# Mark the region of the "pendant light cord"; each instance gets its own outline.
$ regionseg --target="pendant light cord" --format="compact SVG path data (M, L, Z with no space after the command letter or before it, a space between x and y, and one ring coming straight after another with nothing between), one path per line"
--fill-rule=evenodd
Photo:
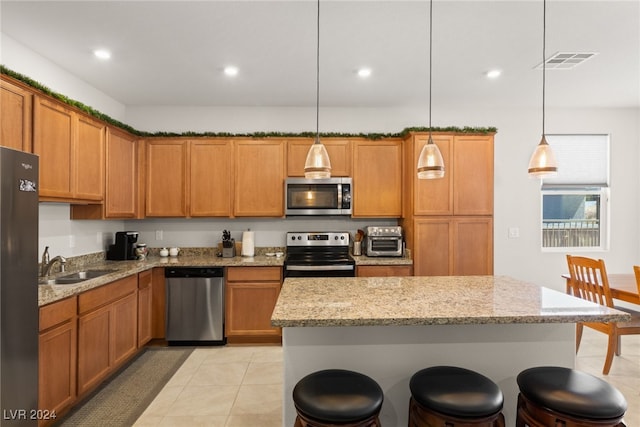
M543 0L543 38L542 61L543 72L542 81L542 133L543 139L545 134L545 100L546 78L546 0Z
M315 143L319 143L319 85L320 85L319 81L320 65L319 66L320 55L319 50L320 52L320 0L317 0L317 38L316 61L316 139Z
M433 22L433 2L434 1L430 0L429 23L429 141L427 142L432 142L432 122L431 118L432 112L432 38L433 30L432 32Z

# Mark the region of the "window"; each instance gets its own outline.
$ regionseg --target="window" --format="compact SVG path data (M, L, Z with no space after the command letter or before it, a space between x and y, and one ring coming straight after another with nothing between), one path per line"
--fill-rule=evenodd
M575 249L588 250L606 250L608 246L609 154L609 135L546 135L547 140L552 147L557 158L559 173L554 177L544 179L542 183L542 248L546 251Z

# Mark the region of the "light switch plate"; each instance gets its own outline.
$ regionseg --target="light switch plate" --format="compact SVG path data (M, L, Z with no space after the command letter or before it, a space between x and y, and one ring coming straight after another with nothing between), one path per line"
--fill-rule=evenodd
M508 230L508 237L512 239L518 238L520 237L519 228L520 227L510 227Z

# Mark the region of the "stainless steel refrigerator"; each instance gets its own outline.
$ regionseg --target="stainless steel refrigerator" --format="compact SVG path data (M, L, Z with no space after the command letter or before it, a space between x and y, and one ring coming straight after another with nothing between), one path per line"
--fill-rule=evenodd
M5 426L37 426L38 413L38 228L38 156L6 148L0 147L0 358L0 380L1 384L0 395L1 412L0 425Z

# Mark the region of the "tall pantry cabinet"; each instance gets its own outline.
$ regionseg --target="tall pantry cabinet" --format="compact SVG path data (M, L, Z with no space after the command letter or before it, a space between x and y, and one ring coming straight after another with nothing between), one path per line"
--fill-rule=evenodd
M454 133L434 134L433 139L441 151L445 165L445 178L426 180L418 180L415 168L421 150L428 140L428 133L411 133L405 140L405 182L404 216L400 223L404 229L407 246L412 252L415 275L493 275L493 149L494 139L493 134L458 134Z

